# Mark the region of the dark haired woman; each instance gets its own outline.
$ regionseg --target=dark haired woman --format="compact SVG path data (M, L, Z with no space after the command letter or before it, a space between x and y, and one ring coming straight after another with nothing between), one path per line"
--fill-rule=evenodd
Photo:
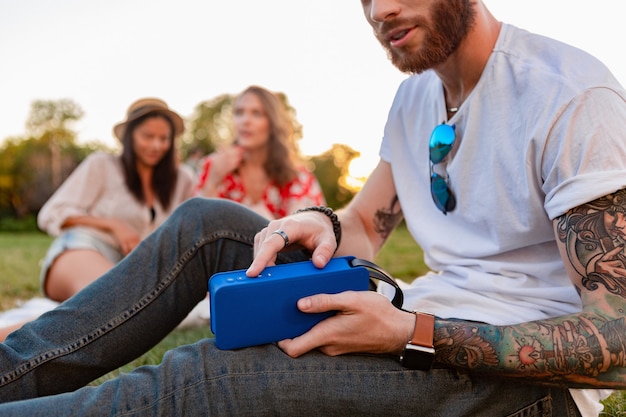
M141 240L162 223L177 206L192 195L194 179L189 171L179 166L177 162L174 139L184 131L183 119L161 100L153 98L144 98L132 103L127 112L126 120L116 125L113 131L123 144L121 156L100 152L89 155L74 171L44 205L38 215L38 225L44 231L56 237L48 251L43 263L41 274L43 292L52 300L62 302L106 272L132 250ZM0 330L0 341L12 330L20 326L21 322Z

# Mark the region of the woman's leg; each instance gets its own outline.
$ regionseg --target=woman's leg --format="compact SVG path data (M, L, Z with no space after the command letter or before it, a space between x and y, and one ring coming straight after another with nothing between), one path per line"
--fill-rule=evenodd
M68 246L64 238L57 238L48 252L46 262L50 262L50 266L45 266L42 272L42 288L45 295L53 301L61 302L69 298L98 278L113 267L115 263L95 248L87 249L75 244L80 243L80 234L77 239L75 232L68 238L73 245ZM28 322L36 319L39 315L33 315L18 322L4 327L0 327L0 342L4 342L8 335Z
M115 264L100 253L94 250L82 249L73 249L66 251L59 255L49 269L47 275L45 282L45 293L50 299L60 302L65 301L101 276L112 268Z
M0 342L3 342L8 335L14 331L20 328L26 323L35 319L36 319L36 317L32 317L31 319L22 321L8 325L4 327L0 327Z
M46 292L51 300L60 302L67 299L79 291L99 277L111 268L113 264L98 252L91 250L70 250L62 254L58 258L50 269L46 283ZM3 342L10 333L21 327L26 323L35 319L38 317L34 316L26 320L4 327L0 327L0 342Z
M11 334L0 347L0 402L47 395L74 390L139 356L151 348L170 332L206 294L208 279L215 272L248 267L251 261L253 238L257 231L266 225L267 220L237 204L224 200L192 199L180 206L160 228L144 240L132 253L99 279L55 309ZM303 260L303 254L296 252L288 255L294 260Z

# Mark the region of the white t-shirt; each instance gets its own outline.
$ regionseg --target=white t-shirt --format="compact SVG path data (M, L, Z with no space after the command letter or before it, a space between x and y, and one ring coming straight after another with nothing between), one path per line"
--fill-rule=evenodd
M584 52L550 39L504 24L493 52L476 87L451 119L447 120L442 83L433 71L410 77L401 84L390 111L380 152L381 158L391 164L396 189L409 230L424 252L427 265L434 271L414 281L405 291L405 308L431 312L440 317L481 321L497 325L513 324L559 316L580 311L581 301L567 275L556 245L552 220L572 208L626 187L626 110L624 90L602 63ZM444 216L431 200L428 143L433 128L443 122L455 125L456 141L445 165L457 203L456 209Z

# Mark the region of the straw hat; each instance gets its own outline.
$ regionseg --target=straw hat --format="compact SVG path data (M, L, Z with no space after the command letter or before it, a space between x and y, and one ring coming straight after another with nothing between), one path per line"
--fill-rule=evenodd
M130 105L127 111L125 120L115 125L113 129L114 134L118 139L122 140L127 124L149 113L154 112L165 115L172 121L174 128L174 137L176 137L184 131L184 123L182 118L175 112L169 109L167 104L163 100L156 98L143 98L136 101Z

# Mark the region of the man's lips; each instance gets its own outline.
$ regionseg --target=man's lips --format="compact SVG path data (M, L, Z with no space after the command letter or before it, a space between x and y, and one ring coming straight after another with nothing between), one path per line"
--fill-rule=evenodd
M406 28L402 29L397 29L389 32L385 37L389 43L393 47L400 47L404 45L408 40L411 33L413 32L414 28Z

